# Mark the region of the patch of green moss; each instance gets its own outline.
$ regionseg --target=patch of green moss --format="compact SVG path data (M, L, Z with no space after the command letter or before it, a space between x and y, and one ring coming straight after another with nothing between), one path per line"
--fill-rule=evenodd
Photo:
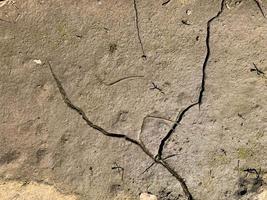
M238 158L241 159L246 159L253 156L254 153L253 153L252 149L243 147L239 147L241 148L238 148L237 152L238 154Z
M216 166L225 165L229 164L231 160L229 159L231 158L229 158L224 155L217 155L215 156L214 156L210 163L212 167L213 166Z
M66 24L64 23L62 23L57 26L57 30L60 36L60 37L64 37L67 33L66 28Z

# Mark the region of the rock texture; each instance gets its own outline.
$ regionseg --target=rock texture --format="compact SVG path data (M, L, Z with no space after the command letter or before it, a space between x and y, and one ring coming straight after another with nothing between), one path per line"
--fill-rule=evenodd
M154 195L146 193L142 193L140 196L140 200L157 200L157 197Z
M31 1L5 0L0 2L0 176L2 182L13 184L13 182L44 183L56 189L53 193L69 194L80 200L138 199L141 192L149 192L164 200L186 199L211 200L249 200L258 195L266 185L267 161L267 58L267 23L266 14L267 2L258 0L162 0L158 1L148 0L99 0L79 1L41 0ZM42 190L42 185L33 190ZM17 191L17 186L9 192Z
M31 183L15 181L1 181L0 184L0 199L3 200L55 200L77 200L77 199L74 195L70 195L62 194L56 190L53 186L51 186L41 183Z

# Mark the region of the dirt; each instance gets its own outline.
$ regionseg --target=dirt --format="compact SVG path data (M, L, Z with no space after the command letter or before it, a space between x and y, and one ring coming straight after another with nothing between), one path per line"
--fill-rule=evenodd
M138 199L141 192L156 195L158 199L233 200L240 199L245 200L266 198L267 167L267 58L267 2L263 0L213 0L171 0L149 1L133 0L47 1L39 0L33 1L5 0L0 2L0 142L0 197L5 198L17 194L26 199L30 199L27 185L34 185L30 190L37 194L41 200L47 198L44 191L52 191L55 199L101 200L106 199Z

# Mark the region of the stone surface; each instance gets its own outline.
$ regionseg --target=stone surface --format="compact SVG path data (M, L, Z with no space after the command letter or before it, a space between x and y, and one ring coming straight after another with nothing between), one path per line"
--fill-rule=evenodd
M141 193L140 196L140 200L157 200L157 197L154 195L146 193Z
M3 200L77 200L77 199L74 195L70 195L62 194L53 187L45 184L39 183L28 183L16 181L0 181L0 199Z
M139 194L145 190L164 200L186 199L179 182L161 165L153 164L153 160L135 145L122 139L107 137L89 127L81 117L64 103L48 66L48 60L73 103L83 109L90 120L111 132L124 134L132 138L142 140L154 157L157 153L159 145L170 129L181 111L198 100L203 76L203 64L207 51L206 40L208 20L217 14L220 8L220 0L162 0L158 1L148 0L125 1L119 0L67 0L35 0L7 0L0 3L0 181L13 181L46 183L64 194L69 194L80 200L139 199ZM237 199L250 200L266 185L267 147L267 20L254 0L226 0L223 13L210 24L210 35L209 40L210 54L205 70L205 87L202 104L193 107L187 111L182 120L164 146L162 157L185 181L194 198L201 200L233 200ZM134 2L138 12L138 27L146 59L144 59L138 35ZM262 10L266 13L267 1L261 1ZM253 62L262 73L257 72Z

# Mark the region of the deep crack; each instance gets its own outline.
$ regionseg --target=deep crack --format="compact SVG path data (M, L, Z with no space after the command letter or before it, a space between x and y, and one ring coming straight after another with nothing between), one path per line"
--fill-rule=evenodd
M114 133L110 132L99 126L95 124L91 121L89 119L83 110L77 106L73 104L67 95L67 94L60 81L55 74L50 63L51 62L47 62L51 73L56 83L58 89L60 93L65 104L71 109L78 113L87 124L90 127L104 135L108 137L122 139L124 139L129 142L137 146L149 157L156 163L160 164L162 166L173 176L178 180L182 188L184 193L188 200L193 200L193 198L186 184L184 179L174 170L171 168L169 164L162 159L156 159L153 155L146 147L141 140L139 141L129 137L127 135L123 134Z
M163 139L162 139L158 149L158 153L156 157L159 158L161 158L166 141L171 137L178 125L182 120L185 115L190 109L196 105L199 105L199 107L201 106L203 97L203 93L205 92L206 69L210 56L210 28L211 24L216 18L220 17L220 16L224 9L225 0L222 0L220 5L220 9L215 16L208 20L206 27L207 27L206 40L205 39L206 47L206 53L204 61L202 67L202 74L201 89L199 93L198 101L195 103L193 103L187 107L180 113L178 115L175 122L172 127Z
M261 2L258 0L254 0L258 7L263 17L266 18L265 14L262 7Z
M137 6L137 2L136 1L138 0L133 0L135 15L135 24L136 26L138 39L141 47L142 53L142 58L146 59L147 56L146 55L144 49L142 40L140 35L139 22L139 18Z
M208 63L210 55L210 26L213 21L220 16L224 9L225 0L222 0L221 3L220 9L218 13L215 16L208 20L207 25L206 42L206 54L203 65L202 66L202 75L201 90L200 90L198 102L199 106L202 104L203 94L205 92L205 88L206 72L206 67Z
M164 147L166 142L171 136L174 132L176 128L183 118L186 112L199 103L194 103L192 104L187 107L180 113L179 113L175 122L172 127L166 135L161 141L160 145L159 146L157 157L160 158L161 158Z
M191 194L189 191L184 179L174 170L170 166L165 160L161 158L165 143L171 136L174 132L179 123L181 122L187 111L196 105L201 105L204 91L205 91L206 68L210 55L210 26L213 20L214 20L220 16L224 9L225 0L222 0L220 9L218 13L207 22L206 49L207 47L206 55L202 67L202 76L201 89L199 95L198 101L195 103L193 103L187 107L180 113L178 115L176 120L173 125L171 129L167 134L162 140L159 147L158 154L155 158L150 151L149 151L141 140L136 140L127 136L127 135L115 133L110 132L99 126L95 124L91 121L89 119L83 110L77 106L72 103L68 97L61 83L54 73L52 68L49 62L48 63L51 73L56 83L64 102L68 107L76 112L81 116L88 126L96 130L102 134L108 137L119 138L124 139L129 142L137 146L149 157L156 163L162 166L172 175L178 180L182 188L184 193L188 200L194 200ZM136 0L134 0L134 6L136 17L136 25L138 37L141 47L143 53L142 57L146 58L140 34L138 22L139 22L137 9ZM141 129L142 132L142 126Z

